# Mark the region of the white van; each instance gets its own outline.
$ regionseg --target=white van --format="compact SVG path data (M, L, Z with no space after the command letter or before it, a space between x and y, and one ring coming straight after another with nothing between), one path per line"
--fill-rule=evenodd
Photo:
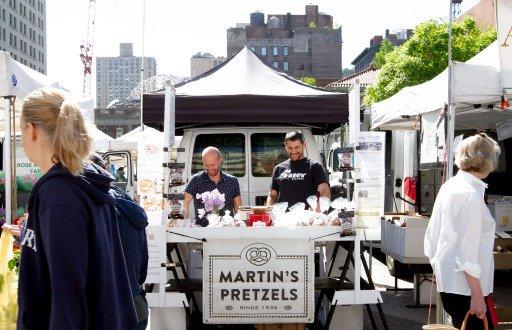
M203 149L209 146L217 147L223 155L222 171L237 177L240 185L242 201L243 205L264 205L269 191L269 186L274 166L288 159L284 146L284 139L287 132L300 129L304 134L307 147L305 155L321 164L321 158L314 137L310 129L305 127L281 126L242 127L238 126L222 126L224 127L191 128L184 131L180 147L184 148L184 152L178 153L178 163L185 163L183 176L187 183L191 176L203 170L201 155ZM179 187L180 192L184 191L185 185Z

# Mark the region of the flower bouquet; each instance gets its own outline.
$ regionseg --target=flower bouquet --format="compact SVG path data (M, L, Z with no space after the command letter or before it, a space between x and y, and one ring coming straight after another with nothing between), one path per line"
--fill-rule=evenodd
M220 221L219 211L225 206L225 194L221 194L217 189L205 192L201 194L197 194L196 197L198 200L202 200L205 209L199 209L198 212L199 219L195 223L200 226L205 227L209 225L214 225Z

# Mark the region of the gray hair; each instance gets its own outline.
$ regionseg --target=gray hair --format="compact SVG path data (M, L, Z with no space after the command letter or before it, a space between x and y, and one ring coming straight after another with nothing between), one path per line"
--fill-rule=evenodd
M211 154L215 154L220 158L221 158L221 154L219 150L215 147L211 146L207 147L202 151L202 159L204 159L206 155Z
M479 133L462 140L457 149L455 157L455 163L459 169L468 172L488 173L492 172L497 168L499 156L501 152L497 142L484 133Z

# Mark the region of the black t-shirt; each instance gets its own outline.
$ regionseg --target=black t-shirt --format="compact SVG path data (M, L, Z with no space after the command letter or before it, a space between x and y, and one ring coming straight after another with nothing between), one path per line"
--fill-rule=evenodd
M311 159L306 157L297 161L287 160L275 166L270 188L278 192L278 202L288 202L288 205L291 206L299 202L306 203L306 199L312 195L316 195L319 185L323 183L329 183L322 165Z

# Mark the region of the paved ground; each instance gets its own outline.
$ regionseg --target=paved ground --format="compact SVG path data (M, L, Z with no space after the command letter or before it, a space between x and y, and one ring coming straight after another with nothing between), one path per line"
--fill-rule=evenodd
M422 325L427 323L428 315L428 308L408 308L405 306L414 304L413 291L409 290L407 291L385 291L381 292L384 301L383 308L386 320L390 329L395 330L403 330L421 329ZM496 273L495 281L494 298L496 306L503 305L512 305L512 271L500 271ZM385 267L379 260L373 258L373 263L372 276L378 289L389 290L393 288L394 284L394 280ZM367 312L365 310L364 321L364 330L368 330L373 329ZM372 306L373 315L375 315L377 325L379 329L383 328L376 308ZM399 281L399 288L412 288L412 282ZM432 310L431 320L435 322L435 306ZM502 329L508 329L512 327L503 327Z
M394 330L410 330L421 329L422 325L426 324L428 316L428 308L408 308L405 306L414 304L413 293L412 289L413 285L411 281L398 280L398 287L404 289L409 289L402 291L391 291L394 287L394 278L390 275L386 265L374 257L372 260L372 277L378 290L381 290L381 294L384 302L383 309L389 329ZM496 274L494 298L496 305L512 305L512 271L501 271ZM377 329L384 329L376 307L372 306L371 308L377 324ZM364 330L368 330L373 329L366 309L364 315ZM222 329L242 329L240 326L233 327L222 327ZM431 319L435 322L435 308L433 308ZM503 327L499 329L512 329L512 327ZM256 327L244 327L243 329L253 329Z

